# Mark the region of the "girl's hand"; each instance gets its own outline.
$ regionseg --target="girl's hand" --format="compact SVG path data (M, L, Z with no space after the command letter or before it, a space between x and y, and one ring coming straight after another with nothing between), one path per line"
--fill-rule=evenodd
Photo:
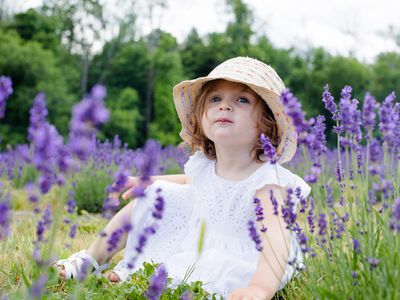
M270 299L267 292L263 289L261 287L255 286L249 286L245 288L240 288L234 289L230 295L228 296L227 300L263 300Z
M139 183L139 178L135 176L128 176L127 182L125 184L121 192L115 192L109 193L109 198L113 200L114 201L119 203L119 197L123 192L122 196L123 200L128 200L132 195L132 193L134 189ZM111 186L115 187L115 183Z

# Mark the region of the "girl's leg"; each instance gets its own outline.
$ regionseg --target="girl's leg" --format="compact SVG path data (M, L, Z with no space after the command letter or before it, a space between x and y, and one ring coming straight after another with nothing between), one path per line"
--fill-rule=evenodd
M100 235L92 242L87 250L87 254L91 256L101 265L108 261L119 251L125 247L127 239L128 233L124 232L117 244L115 248L111 251L107 251L108 245L108 240L113 232L122 227L128 222L130 221L131 214L133 202L132 200L114 216L106 226L103 231L106 235ZM65 270L63 266L59 266L60 274L63 277L65 277Z

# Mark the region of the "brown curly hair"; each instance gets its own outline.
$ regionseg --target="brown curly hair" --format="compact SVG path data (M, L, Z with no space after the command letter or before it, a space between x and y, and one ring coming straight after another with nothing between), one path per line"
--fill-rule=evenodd
M194 106L190 114L189 121L191 128L187 128L187 129L192 140L188 143L182 143L190 147L191 151L202 150L209 159L216 159L216 154L214 142L207 138L201 125L201 121L207 102L206 100L209 92L222 79L207 81L201 88L194 102ZM273 146L277 149L280 139L276 122L271 110L263 99L258 94L254 93L257 97L256 108L261 105L262 107L262 113L259 115L257 124L258 136L262 133L269 138ZM260 163L265 161L263 148L262 148L260 139L258 138L256 143L253 147L251 151L254 155L254 160Z

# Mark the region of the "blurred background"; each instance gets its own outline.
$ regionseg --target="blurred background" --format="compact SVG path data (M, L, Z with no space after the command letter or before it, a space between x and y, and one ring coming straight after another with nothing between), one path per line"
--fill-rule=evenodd
M13 81L14 93L8 101L5 117L0 123L1 149L26 142L30 108L37 92L45 92L49 112L48 121L55 125L60 133L67 137L72 107L97 83L105 85L107 90L106 104L111 113L111 119L99 129L100 140L112 139L116 133L132 148L141 147L148 138L155 138L163 145L179 143L180 126L172 100L172 87L181 80L203 76L224 60L239 55L255 57L271 65L302 103L307 118L322 114L328 115L321 100L324 85L328 84L337 102L343 85L353 86L353 96L362 104L366 91L371 92L380 103L391 91L400 92L400 20L396 14L400 8L398 1L308 1L204 0L200 1L164 0L36 0L32 1L0 0L0 75L10 76ZM328 133L328 143L333 146L336 138ZM327 133L333 125L327 116Z

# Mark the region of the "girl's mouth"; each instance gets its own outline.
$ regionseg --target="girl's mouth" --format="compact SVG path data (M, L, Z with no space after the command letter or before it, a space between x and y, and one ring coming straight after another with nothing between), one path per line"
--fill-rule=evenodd
M220 118L215 122L222 123L234 123L232 121L226 118Z

